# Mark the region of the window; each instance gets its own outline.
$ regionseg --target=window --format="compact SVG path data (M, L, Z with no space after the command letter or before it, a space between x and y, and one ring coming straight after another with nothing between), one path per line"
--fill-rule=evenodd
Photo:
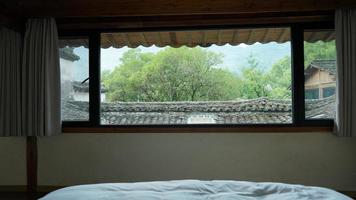
M61 39L59 52L60 60L61 82L61 107L62 121L88 121L89 119L89 61L88 38L81 38L79 39Z
M113 33L101 33L101 83L103 87L101 91L101 125L155 125L218 124L292 124L292 105L290 85L291 85L291 63L290 28L237 29L209 30Z
M333 26L328 23L312 24L294 24L272 27L241 28L158 30L143 30L108 32L97 30L88 32L79 37L66 32L60 41L62 97L62 114L63 126L97 128L125 131L145 130L152 128L156 131L166 128L182 128L191 131L206 127L226 128L251 127L331 127L335 112L335 84L336 58Z
M306 89L305 92L305 99L319 99L319 90L318 88L316 89Z
M305 114L306 119L332 119L335 115L335 97L336 75L336 52L334 36L335 34L333 30L317 30L313 29L311 30L305 30L304 35L305 40L304 45L305 90Z
M323 88L322 92L323 90L323 98L325 98L335 95L335 87L326 87L328 88Z

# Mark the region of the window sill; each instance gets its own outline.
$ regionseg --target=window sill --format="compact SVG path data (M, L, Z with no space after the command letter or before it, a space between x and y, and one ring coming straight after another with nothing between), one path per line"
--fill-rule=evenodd
M164 126L122 126L124 127L116 126L111 126L89 127L63 127L62 130L63 133L215 133L221 132L240 133L252 132L259 133L267 133L278 132L282 133L305 132L318 132L329 133L333 131L333 126L264 126L256 125L256 127L251 126L241 127L230 127L208 126L204 126L202 125L194 127L190 126L170 127Z

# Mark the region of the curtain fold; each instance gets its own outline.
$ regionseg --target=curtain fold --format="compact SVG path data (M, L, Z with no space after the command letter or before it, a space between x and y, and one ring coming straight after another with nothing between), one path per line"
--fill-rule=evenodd
M60 109L60 72L58 46L58 35L55 20L51 18L46 18L42 19L28 19L24 40L22 71L22 114L21 118L22 124L22 134L28 136L47 136L56 135L61 132Z
M21 135L21 66L22 44L22 37L20 33L11 30L6 28L0 28L0 96L0 136L14 136Z
M340 9L336 11L335 18L336 45L337 53L337 109L334 131L337 136L341 136L356 137L356 9Z

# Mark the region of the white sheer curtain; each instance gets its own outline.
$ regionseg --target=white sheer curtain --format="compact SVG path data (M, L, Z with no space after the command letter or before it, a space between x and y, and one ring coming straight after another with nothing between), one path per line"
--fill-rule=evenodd
M21 135L21 67L22 41L22 37L20 33L11 30L6 28L0 28L0 136L14 136Z
M356 136L356 9L341 9L336 11L335 20L336 41L337 57L337 113L335 123L335 134L339 136Z
M23 134L27 136L45 136L56 135L61 132L60 109L60 72L58 46L58 35L55 20L50 18L46 18L44 19L30 19L27 23L24 41L22 71L22 124Z
M4 28L0 30L0 129L0 136L45 136L56 135L61 132L60 119L60 74L58 50L58 38L56 24L54 19L45 18L47 19L30 19L27 23L25 35L22 43L21 34L9 30Z

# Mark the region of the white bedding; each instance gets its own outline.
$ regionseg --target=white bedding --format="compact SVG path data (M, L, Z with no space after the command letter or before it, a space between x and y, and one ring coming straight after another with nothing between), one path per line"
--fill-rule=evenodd
M333 190L319 187L311 187L300 185L296 185L277 183L260 183L240 181L219 181L180 180L176 181L161 181L149 182L127 183L113 183L85 185L74 186L61 189L50 193L40 200L130 200L250 200L254 199L265 200L324 200L350 200L350 198Z

